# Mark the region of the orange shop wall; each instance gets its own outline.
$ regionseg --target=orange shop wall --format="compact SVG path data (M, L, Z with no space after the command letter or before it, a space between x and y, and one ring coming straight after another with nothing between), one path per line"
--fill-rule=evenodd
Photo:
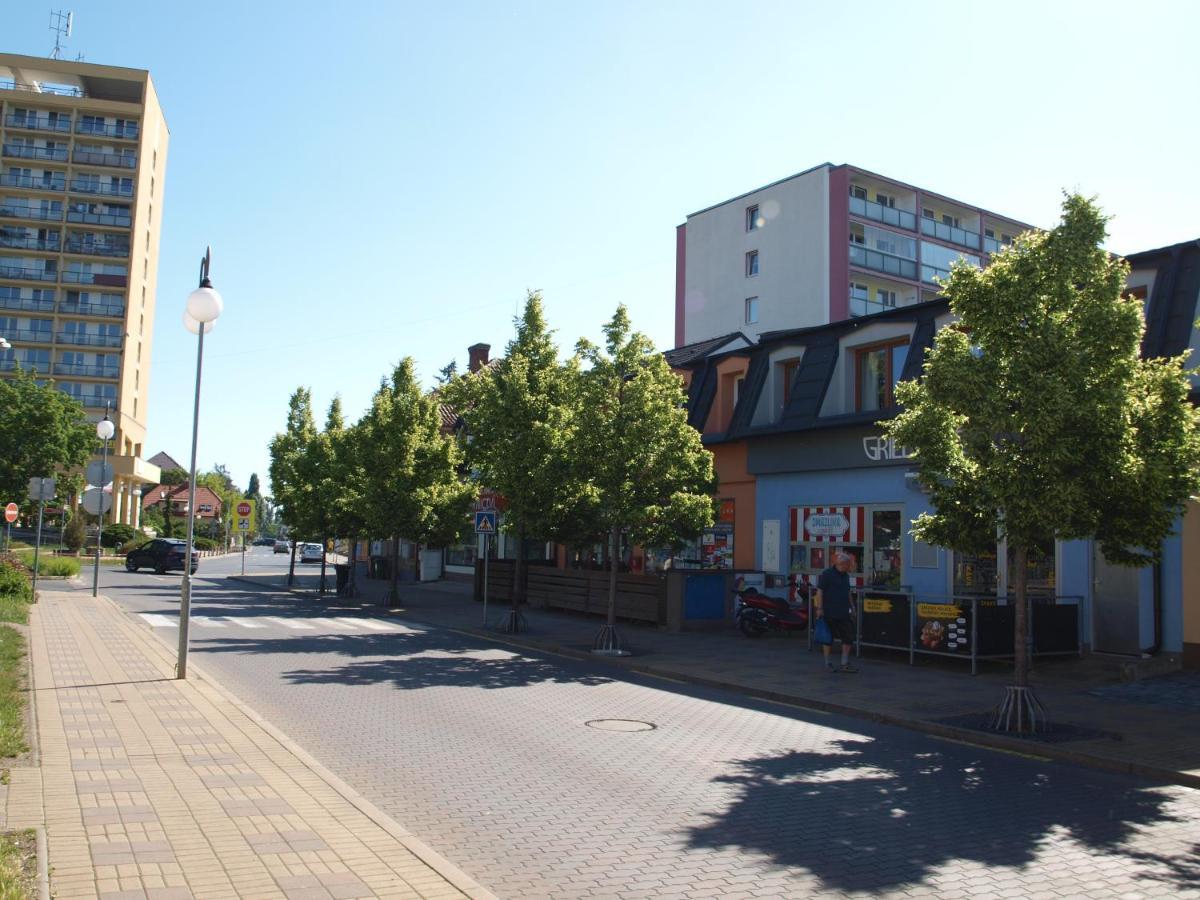
M714 466L720 483L716 495L720 500L734 500L734 551L733 555L734 567L738 569L756 569L756 493L755 478L746 471L746 446L744 440L735 443L715 445L709 448L714 455Z

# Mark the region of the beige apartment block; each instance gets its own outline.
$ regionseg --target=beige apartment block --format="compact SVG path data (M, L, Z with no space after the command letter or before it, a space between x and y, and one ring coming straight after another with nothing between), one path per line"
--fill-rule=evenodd
M108 452L114 467L112 522L139 524L141 485L158 483L160 469L144 460L144 449L162 202L169 133L148 71L0 53L0 333L13 347L0 352L0 378L21 366L53 379L57 388L81 401L91 422L104 417L106 407L117 428Z

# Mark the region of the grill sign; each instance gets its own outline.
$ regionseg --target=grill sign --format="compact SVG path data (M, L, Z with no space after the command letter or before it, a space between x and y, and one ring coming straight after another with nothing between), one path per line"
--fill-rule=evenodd
M839 513L833 514L814 514L807 517L804 527L811 536L842 536L849 528L849 521L845 516Z

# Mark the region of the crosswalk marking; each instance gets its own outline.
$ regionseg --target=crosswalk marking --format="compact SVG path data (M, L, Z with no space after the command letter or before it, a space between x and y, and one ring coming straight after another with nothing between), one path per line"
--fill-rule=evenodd
M152 626L157 627L177 627L177 619L173 617L169 617L161 614L152 614L144 613L140 615Z
M225 626L225 622L221 621L220 617L215 617L199 615L190 616L192 623L202 625L221 628Z
M322 623L327 626L344 629L354 627L332 618L314 617L311 621Z
M250 629L260 629L270 627L263 622L268 622L294 630L316 630L318 623L327 630L345 631L358 629L373 632L385 632L395 634L419 634L423 632L399 623L363 617L312 617L307 619L266 616L261 617L193 615L190 618L193 625L211 628L225 628L232 625ZM152 627L178 627L178 617L152 613L138 613Z
M226 616L222 617L227 621L249 629L256 629L264 628L268 627L255 621L251 618Z
M369 619L345 617L338 617L337 621L345 623L352 626L361 627L371 630L378 631L394 632L399 630L390 624Z
M277 617L263 617L268 620L282 625L289 628L299 630L314 630L314 626L292 619Z

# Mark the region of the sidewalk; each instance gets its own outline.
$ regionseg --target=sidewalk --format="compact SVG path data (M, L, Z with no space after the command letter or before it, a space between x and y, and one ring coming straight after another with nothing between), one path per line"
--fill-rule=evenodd
M858 675L829 675L823 672L818 651L808 652L803 635L747 639L733 629L672 634L647 625L618 624L624 640L635 655L618 659L592 656L589 651L602 620L561 611L524 609L530 630L511 636L484 627L482 605L472 599L470 583L445 581L424 584L400 583L403 607L391 612L409 619L447 627L513 645L602 662L642 673L738 692L750 696L892 724L969 743L1200 788L1200 706L1175 703L1181 678L1193 695L1200 690L1200 675L1186 674L1169 683L1156 679L1137 683L1144 688L1162 682L1162 689L1125 690L1117 681L1110 663L1100 658L1057 657L1037 660L1032 680L1058 731L1047 738L1017 738L965 726L962 719L975 719L995 706L1011 678L1009 667L994 665L972 677L963 662L925 658L912 667L901 653L860 659ZM384 605L389 583L359 577L360 598L348 601L329 594L321 601L330 605ZM286 575L238 577L234 580L276 589L286 586ZM315 599L316 575L298 569L296 588ZM487 617L493 626L508 607L492 603Z
M190 663L187 681L173 679L174 653L145 628L139 628L106 598L43 590L31 611L30 642L35 743L32 765L13 769L3 810L7 829L45 826L52 886L55 897L148 898L212 898L492 897L487 891L366 801Z

